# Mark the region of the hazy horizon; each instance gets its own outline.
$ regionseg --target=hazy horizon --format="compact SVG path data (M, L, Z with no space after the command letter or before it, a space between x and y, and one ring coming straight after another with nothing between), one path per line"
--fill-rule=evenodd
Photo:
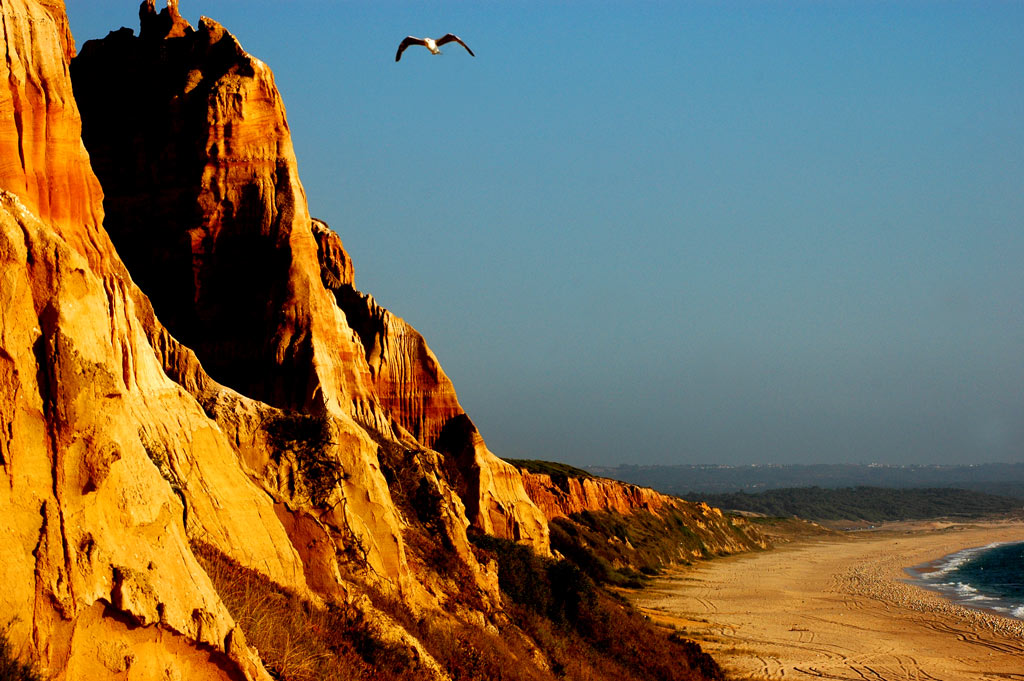
M245 49L271 66L285 102L310 211L337 230L354 261L356 286L422 332L455 385L461 403L498 456L557 460L576 465L760 463L971 463L1024 461L1024 30L1024 3L702 2L354 3L180 0L181 14L194 25L206 14L235 34ZM125 25L138 31L138 2L66 2L77 45ZM396 65L394 53L404 35L436 36L456 32L478 56L449 44L438 57L412 46Z

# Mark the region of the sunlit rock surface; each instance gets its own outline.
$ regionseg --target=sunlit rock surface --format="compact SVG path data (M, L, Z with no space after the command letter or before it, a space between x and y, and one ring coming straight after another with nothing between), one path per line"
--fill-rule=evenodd
M352 422L385 439L397 438L426 447L434 446L445 423L463 413L452 384L420 334L355 288L352 263L339 238L325 224L310 217L298 173L283 104L268 66L246 53L235 38L214 21L203 17L195 30L179 17L173 3L158 14L150 3L142 6L143 29L138 37L126 28L84 45L71 70L85 119L84 136L106 193L107 226L121 254L171 333L185 344L214 378L251 398L285 409L324 411L343 422ZM513 472L503 471L504 485L481 484L487 506L502 507L509 521L498 525L475 515L480 504L466 500L473 523L482 528L499 527L499 536L518 536L546 552L543 533L534 526L539 515ZM346 470L376 471L372 444L364 438L360 450L346 462ZM362 483L376 506L390 506L381 476L367 473ZM501 467L495 457L482 457L465 475L489 477L489 466ZM377 529L387 534L387 512L377 511ZM395 553L387 562L400 571L402 556Z
M686 523L687 532L698 539L702 547L701 551L683 556L687 559L698 558L705 552L723 554L742 552L755 548L768 548L768 541L744 519L726 517L720 510L702 502L691 502L646 488L606 478L562 476L555 479L549 474L530 472L524 469L520 471L528 494L549 521L561 518L570 519L588 512L608 512L627 516L646 512L657 518L665 518L670 525L679 519Z
M207 545L315 609L330 604L357 609L381 639L405 646L438 678L448 678L412 631L378 603L398 603L417 620L444 618L492 635L503 615L495 563L481 564L466 532L481 531L525 543L549 555L549 526L518 469L494 457L462 408L436 358L416 331L355 289L352 263L335 231L308 216L283 107L270 70L216 22L203 18L195 29L179 15L175 0L158 10L153 0L142 3L140 36L125 28L86 45L76 59L64 7L58 0L5 0L1 5L6 77L0 88L0 539L0 617L15 651L57 681L97 678L269 680L271 676L201 565L196 545Z
M235 456L224 436L191 396L167 378L149 343L147 325L153 318L146 299L132 284L101 227L101 193L78 134L80 124L67 72L72 48L62 3L15 2L2 4L7 75L0 97L4 110L0 210L0 456L0 508L4 589L0 601L14 647L32 650L44 671L56 678L92 678L134 666L193 678L269 678L190 552L188 533L200 534L240 561L260 561L277 579L303 589L301 566L266 497L234 466ZM187 488L180 483L198 476L205 482Z

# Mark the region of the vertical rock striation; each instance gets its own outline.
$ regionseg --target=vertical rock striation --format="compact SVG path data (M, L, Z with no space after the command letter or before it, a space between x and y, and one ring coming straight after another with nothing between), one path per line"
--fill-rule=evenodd
M180 18L174 0L157 14L153 1L141 5L142 30L137 38L127 28L86 44L73 64L72 75L85 120L84 137L106 191L107 230L169 331L191 349L211 376L250 397L286 410L328 414L366 429L374 438L399 439L413 446L433 446L447 422L463 413L451 383L419 333L354 288L351 261L337 236L325 224L310 218L298 175L284 108L268 67L243 51L237 40L217 23L204 17L195 30ZM518 537L547 552L542 516L511 474L506 486L478 485L488 496L511 489L512 495L484 500L484 505L501 506L510 520L498 529L502 536ZM346 470L380 470L366 441L347 463ZM363 482L377 505L391 505L378 472ZM493 455L465 473L468 477L501 465ZM478 528L493 526L484 517L470 516ZM470 510L482 504L467 500Z
M84 136L105 189L106 227L123 258L153 302L157 314L175 337L192 349L212 377L250 397L284 409L323 409L355 415L378 428L387 427L382 416L366 398L369 375L350 330L321 283L316 243L298 175L283 104L268 66L245 53L235 38L216 22L203 17L195 30L179 16L175 1L157 13L151 1L141 7L142 29L138 37L126 28L84 45L71 70L85 123Z
M3 590L0 606L12 623L8 633L17 648L30 651L45 672L55 678L91 678L133 668L202 679L270 679L189 551L189 535L200 535L241 562L260 565L282 583L304 590L301 563L276 518L271 502L239 469L229 442L192 397L167 378L149 343L147 324L153 321L148 302L129 279L102 227L101 191L79 136L80 124L67 69L73 48L62 3L13 0L0 6L6 55L4 87L0 86L0 299L0 504Z
M57 228L84 253L95 259L107 259L113 251L102 229L102 193L81 138L81 124L68 77L68 62L74 51L63 3L55 0L44 3L13 0L4 3L2 32L7 47L6 59L0 62L0 78L7 87L0 87L0 186L16 194L33 214Z

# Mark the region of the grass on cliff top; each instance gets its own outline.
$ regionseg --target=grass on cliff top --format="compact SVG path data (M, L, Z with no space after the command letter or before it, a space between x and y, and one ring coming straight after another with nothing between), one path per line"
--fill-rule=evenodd
M558 477L562 478L566 477L577 478L591 478L596 477L584 470L564 463L537 460L515 459L507 458L503 460L512 465L535 474L545 474L554 478Z

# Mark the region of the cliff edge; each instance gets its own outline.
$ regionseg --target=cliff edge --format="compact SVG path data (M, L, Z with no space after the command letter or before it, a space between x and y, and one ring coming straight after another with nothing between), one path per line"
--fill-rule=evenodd
M84 140L104 188L105 227L166 328L193 352L211 377L250 398L284 410L329 414L378 439L401 440L417 447L433 447L446 421L463 414L451 383L421 336L404 322L355 290L352 263L339 238L321 221L311 219L299 177L284 106L268 66L245 52L235 37L214 21L203 16L195 30L180 16L174 1L158 13L151 1L140 8L142 29L137 37L126 28L85 44L70 71L84 119ZM546 551L545 523L519 484L511 496L466 500L466 506L503 508L508 534ZM378 468L366 450L347 463L346 471ZM382 478L373 475L363 486L380 488L372 496L387 507ZM471 514L471 522L484 529L487 520ZM173 376L187 373L180 367L167 367ZM484 464L499 468L503 465L494 457Z
M336 232L310 215L298 173L284 108L270 69L218 23L205 17L194 27L179 14L176 0L141 3L139 34L123 28L76 51L61 0L10 0L0 4L6 53L0 97L0 532L0 623L10 647L49 679L199 680L511 678L705 679L713 663L649 626L595 587L576 566L551 554L551 524L597 498L633 494L581 487L565 499L490 452L421 334L355 288L352 262ZM613 651L601 642L611 637L626 643ZM516 579L534 584L528 594L515 587Z

